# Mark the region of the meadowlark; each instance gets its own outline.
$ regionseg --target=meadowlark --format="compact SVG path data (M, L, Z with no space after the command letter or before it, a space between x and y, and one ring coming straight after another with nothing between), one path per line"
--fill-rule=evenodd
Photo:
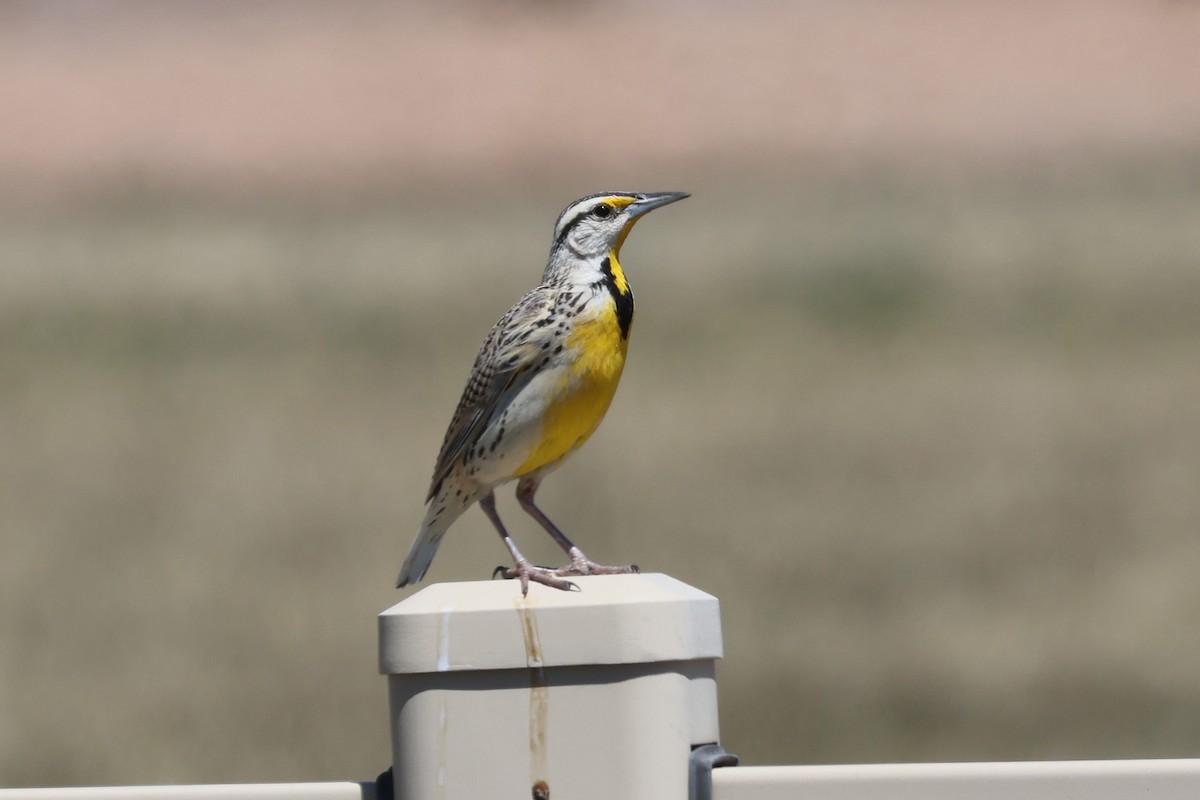
M429 508L400 572L398 587L422 580L444 535L454 521L476 501L499 533L515 564L511 569L498 568L497 574L520 580L522 594L527 594L530 581L565 590L577 588L566 576L635 572L636 566L604 566L590 561L535 504L534 497L543 479L591 436L608 410L623 370L634 311L633 294L617 257L633 225L647 212L690 196L681 192L642 193L608 192L587 196L570 204L558 217L548 261L540 284L517 302L494 326L481 346L443 442L426 499ZM519 551L496 512L494 489L515 479L517 501L567 553L571 563L557 570L533 565Z

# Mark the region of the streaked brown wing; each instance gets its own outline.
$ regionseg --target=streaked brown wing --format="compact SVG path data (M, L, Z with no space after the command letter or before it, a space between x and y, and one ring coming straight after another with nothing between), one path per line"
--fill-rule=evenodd
M556 291L540 285L521 299L498 321L485 339L476 357L473 368L446 433L436 464L426 502L434 496L454 464L478 439L489 422L531 378L538 358L542 356L541 342L553 334L549 325L537 323L548 318L553 310Z

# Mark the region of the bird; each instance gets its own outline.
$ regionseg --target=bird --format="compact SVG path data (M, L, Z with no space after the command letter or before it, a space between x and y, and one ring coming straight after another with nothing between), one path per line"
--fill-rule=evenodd
M422 581L448 528L476 502L499 534L513 561L513 568L498 567L493 575L518 580L524 597L531 582L562 590L579 589L567 576L633 573L637 565L605 566L591 561L537 506L534 498L544 478L587 441L605 416L622 375L634 313L634 295L618 257L630 230L646 213L691 196L684 192L599 192L571 202L557 218L548 260L539 285L520 298L499 320L484 339L443 440L426 498L427 511L397 579L397 588ZM496 511L494 489L515 480L517 501L568 555L569 563L562 568L537 567L521 554Z

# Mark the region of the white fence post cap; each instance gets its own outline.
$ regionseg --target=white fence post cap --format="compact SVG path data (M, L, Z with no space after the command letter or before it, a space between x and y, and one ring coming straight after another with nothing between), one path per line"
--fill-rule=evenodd
M517 581L503 580L433 584L383 612L379 618L379 664L383 675L599 664L646 663L720 658L723 653L718 599L662 573L575 577L580 591L566 592L534 584L523 599Z

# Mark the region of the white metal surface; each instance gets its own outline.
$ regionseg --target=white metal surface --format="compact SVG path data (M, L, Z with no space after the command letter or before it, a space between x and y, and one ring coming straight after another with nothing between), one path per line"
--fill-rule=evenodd
M749 767L723 768L714 771L714 800L1134 800L1197 800L1200 796L1200 759L1162 760L1035 762Z
M375 783L329 782L325 783L180 785L174 786L78 787L68 788L0 789L0 800L375 800Z
M529 664L525 628L531 614L536 617L542 655L547 666L621 664L719 658L722 654L718 599L664 574L631 574L571 578L581 589L570 593L532 583L528 596L522 599L518 582L502 580L435 584L425 588L379 615L380 671L385 674L526 668Z
M574 800L686 800L688 756L693 745L718 741L715 662L722 649L717 599L664 575L618 575L576 578L580 592L562 592L534 584L524 600L515 581L432 585L380 616L380 665L388 673L397 800L475 800L482 797L535 797L539 781L552 797Z

